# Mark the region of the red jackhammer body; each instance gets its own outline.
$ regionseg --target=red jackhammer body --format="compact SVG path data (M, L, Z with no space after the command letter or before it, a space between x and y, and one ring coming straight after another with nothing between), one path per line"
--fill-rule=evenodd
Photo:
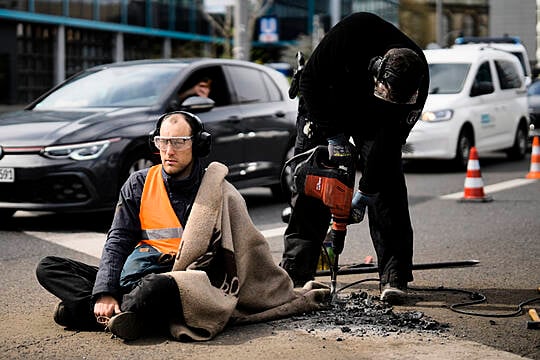
M355 172L355 156L350 156L343 162L339 164L333 163L328 160L328 151L327 146L320 146L298 155L291 159L295 164L293 168L293 184L295 192L319 199L329 208L332 218L330 236L335 257L331 269L331 293L333 298L336 293L336 287L339 256L343 250L347 229L350 217L351 204L354 190Z

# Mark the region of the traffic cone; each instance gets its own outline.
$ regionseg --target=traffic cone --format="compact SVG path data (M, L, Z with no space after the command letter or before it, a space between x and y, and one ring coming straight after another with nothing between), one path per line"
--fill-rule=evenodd
M476 147L471 147L470 154L467 166L467 172L465 181L464 186L464 192L463 196L459 201L466 202L487 202L492 201L491 197L485 195L483 187L483 182L480 169L478 155Z
M530 171L529 172L526 176L527 179L540 179L540 140L538 136L535 136L533 140L533 144L532 148L531 157Z

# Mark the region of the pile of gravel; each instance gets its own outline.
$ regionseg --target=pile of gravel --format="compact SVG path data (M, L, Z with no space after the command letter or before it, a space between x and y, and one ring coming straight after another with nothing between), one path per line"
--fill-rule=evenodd
M331 303L327 309L279 321L281 326L309 332L339 330L344 334L356 336L372 335L387 336L391 334L398 334L408 332L428 332L434 334L440 334L448 330L449 325L440 323L426 316L420 311L393 312L393 306L380 301L367 293L363 292L353 292L344 295L340 295Z

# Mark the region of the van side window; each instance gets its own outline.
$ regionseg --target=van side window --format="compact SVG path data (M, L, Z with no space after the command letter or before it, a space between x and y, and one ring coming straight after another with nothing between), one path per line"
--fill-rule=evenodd
M507 89L520 88L522 83L519 73L516 67L512 62L504 60L495 60L495 65L496 69L499 79L501 89Z
M494 88L493 83L492 76L489 64L490 63L486 61L479 66L478 70L473 83L473 87L471 90L471 96L475 96L488 94L494 92Z

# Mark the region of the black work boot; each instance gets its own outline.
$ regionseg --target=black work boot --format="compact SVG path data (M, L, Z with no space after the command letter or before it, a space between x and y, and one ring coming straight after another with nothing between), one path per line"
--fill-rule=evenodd
M91 304L84 301L79 303L67 303L62 301L56 305L53 317L54 321L59 325L71 330L92 331L96 331L103 330L104 326L98 323L93 313L93 308Z
M381 284L381 291L380 300L387 302L390 304L399 304L403 302L407 294L407 285L402 283L394 282L390 282L385 284Z
M140 317L136 313L127 311L129 312L123 312L114 316L110 319L108 323L107 328L110 332L116 336L125 340L134 340L139 338L143 333L144 327L144 323Z
M67 312L66 308L63 302L60 302L56 305L55 310L53 316L54 321L59 325L66 327L68 326L68 322L69 316Z
M136 287L129 293L124 295L122 300L121 309L123 312L111 318L108 327L111 332L119 337L128 340L133 340L139 337L148 330L162 332L167 329L170 321L181 321L183 318L179 290L175 281L171 276L163 274L150 274L143 277ZM127 329L132 326L134 329Z

